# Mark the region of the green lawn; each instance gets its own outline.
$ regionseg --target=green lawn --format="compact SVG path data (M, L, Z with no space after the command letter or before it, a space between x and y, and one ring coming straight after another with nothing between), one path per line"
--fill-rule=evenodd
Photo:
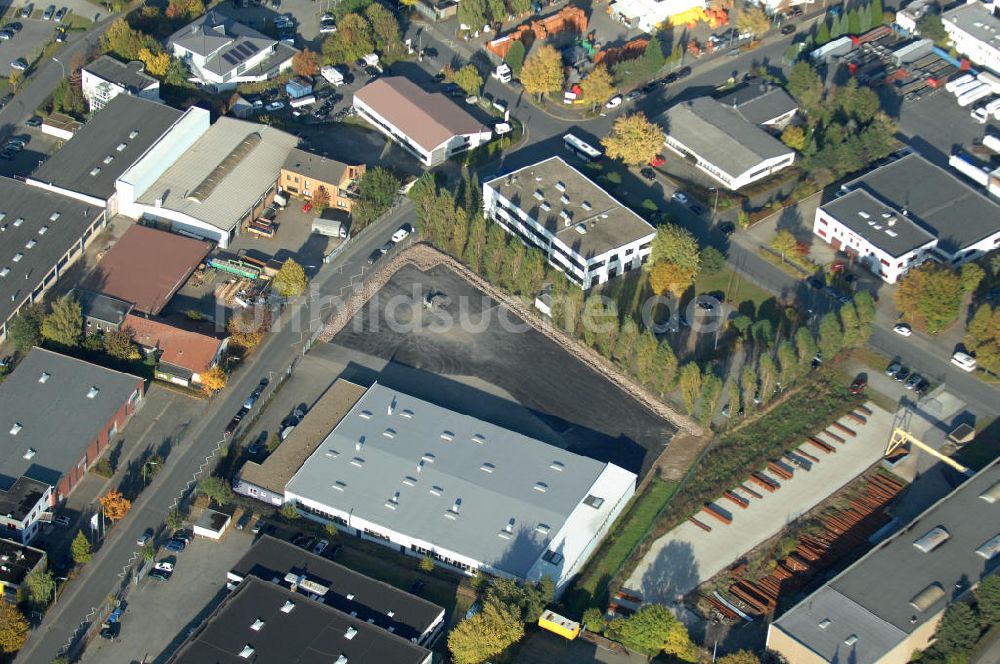
M726 296L726 300L738 307L747 302L752 302L755 311L760 309L763 303L773 298L772 294L736 273L731 268L727 267L713 275L699 275L695 283L695 292L698 294L716 292L723 292Z
M618 572L626 558L646 535L655 519L677 488L677 482L662 480L654 478L642 493L636 496L615 523L603 544L591 558L576 582L563 599L569 616L579 618L585 609L591 606L606 607L607 601L608 583Z

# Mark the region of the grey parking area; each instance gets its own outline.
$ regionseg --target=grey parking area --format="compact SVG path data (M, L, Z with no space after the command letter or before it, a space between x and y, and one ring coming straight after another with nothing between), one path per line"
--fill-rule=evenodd
M23 58L30 64L40 56L45 45L52 37L55 30L54 22L31 19L21 19L19 14L15 11L8 14L4 24L13 23L18 23L23 27L9 40L0 41L0 75L7 79L11 72L11 63L18 58Z
M174 573L168 581L162 581L146 576L138 581L138 586L130 592L122 619L120 637L113 641L98 638L89 645L80 661L104 664L132 664L139 661L164 662L193 628L200 624L226 595L226 574L248 550L253 537L248 530L240 531L230 530L220 542L197 538L179 554L160 551L155 560L175 561Z
M906 137L906 141L924 156L936 164L950 170L948 166L948 159L954 148L960 148L968 153L971 149L974 141L979 140L987 133L997 133L1000 129L1000 123L992 119L986 124L980 124L973 120L970 114L972 109L979 106L981 102L965 108L959 107L954 96L942 88L926 95L921 99L911 102L904 102L900 110L899 132Z
M54 137L42 133L39 129L22 126L17 128L11 134L9 138L16 138L27 139L26 146L11 159L0 159L0 175L8 177L29 175L46 159L62 145L63 141Z
M300 48L305 47L318 51L325 36L319 33L319 18L331 3L313 0L262 0L256 5L250 3L245 7L239 7L237 2L224 2L217 7L225 14L262 32L268 33L270 22L276 15L291 14L295 21L298 35L296 46Z
M538 438L578 454L613 463L637 473L645 473L670 440L676 430L554 342L529 326L446 267L437 267L425 273L411 267L403 267L331 342L356 354L344 374L362 381L375 380L435 403ZM423 306L424 297L431 292L445 293L451 300L442 310L431 312ZM378 362L365 367L364 357L376 358Z
M582 664L591 663L614 664L634 664L647 658L637 655L631 656L627 653L614 652L581 638L571 641L544 630L537 630L526 635L524 640L517 646L517 656L516 661L520 664Z

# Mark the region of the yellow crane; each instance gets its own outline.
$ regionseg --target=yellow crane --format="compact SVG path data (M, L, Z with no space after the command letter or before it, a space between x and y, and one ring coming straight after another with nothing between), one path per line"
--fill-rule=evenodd
M885 451L885 456L888 457L899 448L909 444L913 445L942 461L966 476L972 476L974 472L950 457L945 455L918 439L912 434L901 427L896 427L893 431Z

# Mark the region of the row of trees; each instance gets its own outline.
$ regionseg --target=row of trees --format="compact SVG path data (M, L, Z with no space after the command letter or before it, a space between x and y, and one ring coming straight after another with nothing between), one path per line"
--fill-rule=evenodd
M836 15L829 21L825 20L821 23L815 38L815 46L821 46L832 40L847 35L859 36L885 23L882 0L874 0L872 2Z
M327 64L339 64L350 63L372 52L378 52L383 63L390 64L399 59L406 51L401 39L401 31L398 21L391 11L380 3L370 2L364 7L340 17L336 32L329 35L323 42L322 49L324 60Z
M922 653L917 653L913 660L926 664L961 664L969 661L969 657L979 640L985 632L1000 624L1000 576L993 574L984 578L974 593L974 603L958 602L948 608L934 636L934 644Z
M448 635L448 646L454 664L480 664L501 653L524 636L524 624L537 622L547 604L553 600L554 586L550 577L544 577L539 583L519 583L510 579L492 578L482 601L482 610L459 623Z
M974 293L985 275L984 269L973 263L965 264L958 271L933 263L929 262L907 273L897 286L896 297L897 308L908 318L920 324L931 334L936 334L944 329L957 319L966 293Z
M528 13L531 9L531 0L467 0L459 3L457 16L460 24L463 24L473 31L480 31L484 26L499 24L512 18Z
M988 304L982 304L977 309L966 330L964 341L967 350L975 354L977 361L977 366L994 374L1000 374L1000 307L995 308Z
M590 608L584 613L582 621L585 628L589 631L603 634L609 638L620 642L631 650L653 657L665 654L670 655L677 660L685 662L698 662L700 658L700 650L691 639L684 624L679 621L667 607L657 604L646 604L638 611L627 618L617 617L610 621L606 620L601 610L597 608Z

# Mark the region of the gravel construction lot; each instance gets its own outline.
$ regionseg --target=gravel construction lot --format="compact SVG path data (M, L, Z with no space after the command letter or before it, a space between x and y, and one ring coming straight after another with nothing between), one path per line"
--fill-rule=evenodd
M127 607L123 617L120 637L113 642L98 638L91 642L80 661L104 664L132 664L139 661L163 662L186 637L189 630L201 622L225 596L226 574L248 549L253 537L248 530L240 531L230 530L220 542L197 538L178 555L161 550L155 560L176 561L174 573L168 581L160 581L147 576L139 580L138 587L129 594Z
M537 418L551 431L547 436L535 431L523 431L578 454L613 463L643 475L677 430L669 423L656 416L556 344L533 329L447 268L439 267L424 273L412 267L403 267L331 343L391 362L377 378L383 383L404 382L411 394L519 431L526 420ZM430 312L421 302L429 292L445 292L451 301L443 310ZM511 407L511 400L527 409L534 418L520 418L512 424L512 414L523 409ZM459 382L479 388L474 392L453 389Z

